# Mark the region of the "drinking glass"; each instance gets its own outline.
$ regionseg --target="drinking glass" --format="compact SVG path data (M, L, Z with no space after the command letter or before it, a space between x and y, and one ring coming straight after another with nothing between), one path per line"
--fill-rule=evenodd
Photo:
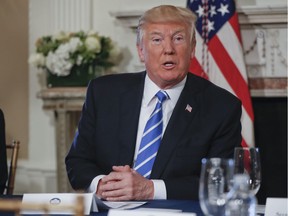
M261 181L261 170L259 148L249 147L236 147L234 151L234 174L241 174L245 173L249 176L249 180L248 185L249 183L249 190L254 193L255 196L260 187Z
M221 216L224 215L226 199L226 195L229 191L232 186L233 170L234 164L232 159L228 159L214 158L207 159L203 158L202 161L201 174L200 178L199 191L199 196L200 204L201 208L205 215Z

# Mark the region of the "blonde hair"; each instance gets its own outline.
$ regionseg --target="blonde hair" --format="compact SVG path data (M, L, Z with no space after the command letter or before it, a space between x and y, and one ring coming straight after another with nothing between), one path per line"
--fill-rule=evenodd
M178 22L185 23L189 29L189 30L191 34L191 44L193 48L196 44L195 31L195 23L197 19L196 15L189 9L188 8L172 6L173 5L161 5L148 10L140 17L139 22L137 29L137 45L140 45L141 42L143 37L143 33L145 26L145 24L154 23Z

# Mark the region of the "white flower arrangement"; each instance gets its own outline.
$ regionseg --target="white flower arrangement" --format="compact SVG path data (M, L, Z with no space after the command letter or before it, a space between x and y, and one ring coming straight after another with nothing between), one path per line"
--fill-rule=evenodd
M115 65L119 60L120 52L117 45L108 37L101 36L97 33L91 31L86 33L82 31L73 33L61 32L56 35L43 36L36 41L36 53L33 53L29 58L29 63L39 68L45 69L52 74L58 76L67 76L71 73L71 69L75 66L88 65L93 67L97 66L101 66L105 68L109 68Z

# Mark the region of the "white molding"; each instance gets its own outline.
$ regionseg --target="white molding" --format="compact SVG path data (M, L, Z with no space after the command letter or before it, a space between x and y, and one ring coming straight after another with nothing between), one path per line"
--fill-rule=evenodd
M49 7L51 15L51 21L50 19L51 26L51 30L52 28L55 32L62 31L73 31L86 30L84 31L90 30L91 26L91 12L90 7L91 9L92 4L91 0L50 0L50 7Z
M143 13L145 11L137 10L128 11L112 11L111 10L110 15L116 18L118 22L122 24L123 26L131 28L136 28L138 24L138 21L140 17Z
M283 23L287 23L287 5L269 5L263 6L245 6L237 7L239 18L239 25L269 24L278 23L276 24ZM145 12L141 10L122 10L120 11L111 11L110 14L116 18L122 24L127 27L134 28L137 26L139 17Z
M280 24L287 23L287 5L269 5L263 6L245 6L239 7L237 8L239 19L240 26L241 25L249 25L254 24L252 25L259 24L276 24L274 23Z

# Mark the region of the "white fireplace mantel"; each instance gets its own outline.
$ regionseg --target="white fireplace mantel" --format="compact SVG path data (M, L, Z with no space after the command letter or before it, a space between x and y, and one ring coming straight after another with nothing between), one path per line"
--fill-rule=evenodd
M287 5L272 6L266 5L268 6L261 6L242 6L237 8L239 19L240 26L244 25L263 24L283 24L287 23ZM144 10L123 10L119 11L110 11L111 16L115 17L122 24L127 27L134 28L138 25L138 21L140 17L144 12Z
M266 5L268 6L246 6L238 7L237 9L239 18L239 22L241 26L245 25L266 24L283 24L287 23L287 6L280 5L278 6L272 6Z

